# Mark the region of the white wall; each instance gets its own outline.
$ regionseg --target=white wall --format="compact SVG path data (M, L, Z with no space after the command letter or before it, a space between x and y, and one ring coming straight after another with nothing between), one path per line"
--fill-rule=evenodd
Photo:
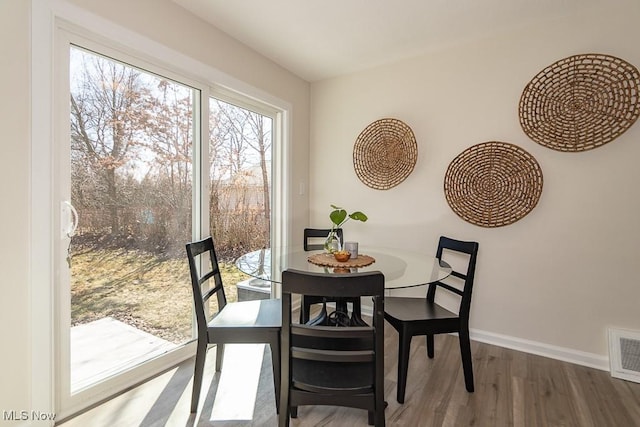
M471 325L478 338L524 344L527 349L606 368L607 350L606 328L612 326L640 330L640 280L637 275L640 201L640 122L611 143L586 153L560 153L537 144L526 136L519 125L518 104L523 88L541 69L564 57L581 53L605 53L617 56L639 67L640 3L621 0L577 13L573 16L485 38L387 66L312 84L311 123L311 223L315 226L329 225L327 217L330 203L369 214L368 223L350 222L344 227L349 240L359 240L363 248L368 243L411 248L434 254L439 234L480 243ZM463 221L449 208L443 193L443 178L450 161L468 146L487 141L504 141L519 145L536 157L544 172L544 191L536 208L526 218L506 227L486 229ZM385 116L400 119L412 127L420 148L415 171L400 185L387 191L373 190L361 183L353 171L352 150L357 136L370 123Z
M0 357L3 368L0 374L0 411L52 411L53 396L50 390L52 375L47 343L31 340L51 327L51 301L41 301L51 290L44 284L46 292L37 294L44 287L41 278L54 284L47 267L52 261L36 257L36 248L30 245L31 234L35 234L35 240L52 241L51 237L40 237L29 222L33 214L44 219L44 228L51 228L45 219L51 216L51 207L43 203L31 203L31 191L47 195L48 179L31 184L31 109L50 111L50 106L44 105L51 95L43 92L41 101L31 104L31 20L34 15L38 25L48 20L61 3L66 8L81 9L183 54L232 77L243 86L290 104L292 124L287 132L292 142L291 152L292 168L289 179L294 182L307 182L309 119L309 84L193 16L169 0L137 0L83 1L35 0L33 10L28 0L1 0L0 6L0 71L3 93L0 99L0 120L2 124L0 182L2 193L0 253L0 336L3 342ZM291 199L291 230L302 230L308 219L308 196L296 194ZM36 58L35 75L41 76L44 69L51 69L50 61L45 56ZM48 146L49 131L38 132L37 146ZM53 43L52 28L35 28L36 32L44 32L46 42ZM35 40L36 51L51 51L51 46L42 46L42 40ZM51 86L45 73L44 83L38 79L38 86ZM51 254L51 247L38 248L39 253ZM35 129L47 127L47 123L34 123ZM31 313L32 307L42 307L42 311ZM301 231L294 236L299 241L303 237ZM15 425L19 424L7 422L2 425ZM45 168L51 167L45 159Z
M0 338L3 342L0 351L0 362L4 368L0 370L0 412L6 410L27 408L29 400L29 358L30 354L29 325L29 249L27 244L29 233L28 211L29 189L28 183L29 171L29 35L29 3L21 0L2 0L0 4L0 82L2 89L0 100L0 122L2 130L0 141L1 154L0 181L0 272Z

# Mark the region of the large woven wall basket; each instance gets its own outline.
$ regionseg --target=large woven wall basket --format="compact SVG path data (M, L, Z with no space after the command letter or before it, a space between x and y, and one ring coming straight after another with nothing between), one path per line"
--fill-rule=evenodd
M367 126L356 139L353 151L353 161L356 174L365 185L375 189L386 190L396 186L406 179L413 170L417 159L417 143L411 128L402 121L391 118L384 118L376 121Z
M518 146L509 143L492 141L475 145L466 149L451 162L446 172L444 182L444 190L447 202L455 213L464 220L473 224L484 227L498 227L512 224L527 215L537 204L541 195L543 184L543 176L540 166L533 156Z
M589 150L603 145L618 137L634 124L640 114L640 74L636 67L619 58L602 54L582 54L568 57L551 64L538 73L525 88L521 96L519 107L520 122L523 130L532 140L551 149L567 152L576 152Z

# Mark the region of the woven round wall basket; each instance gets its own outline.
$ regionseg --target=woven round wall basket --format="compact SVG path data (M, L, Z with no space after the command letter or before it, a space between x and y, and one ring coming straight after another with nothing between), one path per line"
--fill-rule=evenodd
M567 152L576 152L590 150L608 143L622 134L635 122L640 114L640 74L634 66L616 57L600 54L582 54L568 57L556 62L539 72L525 88L521 96L519 107L520 122L524 131L532 140L551 149Z
M359 135L354 145L353 160L355 171L359 179L366 185L374 189L385 190L396 186L406 179L413 170L417 159L417 143L411 128L402 121L391 118L384 118L376 121L367 126Z
M444 189L446 200L454 212L464 220L473 224L484 227L498 227L512 224L528 214L537 204L541 194L543 185L543 176L540 166L533 156L521 148L513 144L502 142L485 142L468 148L456 157L450 164L445 174Z

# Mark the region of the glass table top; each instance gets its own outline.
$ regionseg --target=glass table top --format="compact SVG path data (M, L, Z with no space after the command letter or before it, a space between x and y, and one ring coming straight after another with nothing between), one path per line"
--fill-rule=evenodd
M365 254L372 257L376 260L370 265L364 267L350 268L339 268L320 266L308 261L309 256L324 252L322 251L305 251L300 247L273 249L261 249L244 254L237 259L235 264L239 270L253 277L267 281L281 283L281 272L287 269L293 269L311 272L331 274L348 274L352 272L381 271L385 277L385 289L397 289L423 285L435 281L441 280L450 275L452 270L450 265L432 256L418 252L400 249L362 246L359 251L360 256Z

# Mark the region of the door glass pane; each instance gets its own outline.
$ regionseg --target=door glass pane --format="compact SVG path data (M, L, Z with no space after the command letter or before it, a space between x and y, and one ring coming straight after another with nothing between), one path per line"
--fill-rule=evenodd
M211 97L209 104L210 115L209 162L210 194L210 227L216 246L216 252L224 270L228 271L229 278L224 281L227 295L230 300L245 300L271 298L271 286L269 282L251 278L237 271L232 262L240 255L257 249L270 247L271 201L272 128L273 118Z
M184 246L192 237L192 190L193 102L196 92L192 88L79 48L72 48L70 53L71 125L71 201L78 213L79 224L70 246L71 288L71 391L75 392L168 351L192 339L192 298Z

